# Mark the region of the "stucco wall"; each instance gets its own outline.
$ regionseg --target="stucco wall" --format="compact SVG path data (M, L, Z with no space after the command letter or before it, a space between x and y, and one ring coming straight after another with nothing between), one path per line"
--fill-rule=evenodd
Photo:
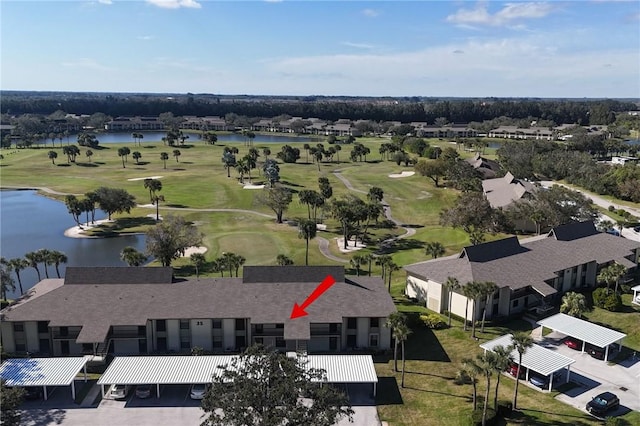
M2 344L4 351L10 353L15 352L15 344L13 336L13 323L9 322L0 322L0 328L2 339Z
M168 350L172 350L178 352L180 351L180 337L179 320L166 320L167 348Z
M192 347L200 347L207 351L212 350L212 323L211 319L192 319L190 322L191 337L191 341Z

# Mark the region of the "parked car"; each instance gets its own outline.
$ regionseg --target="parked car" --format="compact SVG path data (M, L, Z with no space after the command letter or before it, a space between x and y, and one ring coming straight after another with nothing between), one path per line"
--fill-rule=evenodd
M203 399L209 387L205 384L193 384L191 387L190 394L190 398L195 400L199 400Z
M547 387L548 385L548 377L543 376L536 374L530 374L529 381L529 382L538 387L543 388Z
M149 398L151 395L151 385L146 384L144 385L140 385L136 387L136 389L135 394L137 398L144 399Z
M598 395L588 402L586 406L586 410L591 414L598 416L601 416L605 414L609 411L617 408L620 404L619 398L614 394L610 392L605 392Z
M634 231L638 233L640 233L640 226L637 226L633 228Z
M576 339L571 337L567 337L564 341L564 344L570 348L576 350L581 350L582 346L582 341Z
M597 359L604 360L605 356L605 349L590 345L588 345L586 350L588 354Z
M26 387L25 386L23 395L25 399L30 400L37 400L42 398L43 396L43 389L40 387Z
M128 385L113 385L112 390L111 388L110 394L113 399L125 399L127 396L130 390L130 386Z
M517 375L518 364L516 363L511 363L507 370L513 377L516 377ZM520 374L519 378L521 379L525 379L526 375L526 369L522 366L520 370Z

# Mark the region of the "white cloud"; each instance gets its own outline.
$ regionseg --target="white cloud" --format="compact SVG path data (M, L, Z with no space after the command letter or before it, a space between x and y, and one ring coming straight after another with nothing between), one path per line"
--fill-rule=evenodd
M455 14L449 15L446 19L447 22L464 26L482 25L497 26L501 26L508 25L514 21L524 19L533 19L545 17L553 10L553 6L549 3L539 2L529 2L525 3L506 3L503 8L494 14L489 12L486 4L479 4L473 9L459 9Z
M372 18L379 16L380 12L374 9L367 8L367 9L362 10L362 14L367 17Z
M98 0L98 3L105 4L105 5L109 5L113 4L112 0Z
M149 35L145 35L143 36L138 36L137 39L140 40L149 41L147 40L152 40L156 37Z
M372 49L376 46L370 44L362 43L355 43L353 42L345 41L340 43L342 45L359 49Z
M161 8L172 9L176 9L184 7L185 8L201 8L201 4L194 0L146 0L148 3Z

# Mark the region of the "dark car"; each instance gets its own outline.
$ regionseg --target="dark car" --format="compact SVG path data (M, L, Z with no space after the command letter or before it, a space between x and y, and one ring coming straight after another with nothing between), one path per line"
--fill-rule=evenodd
M151 385L145 384L143 385L139 385L136 387L135 394L137 398L144 399L149 398L151 395Z
M570 348L576 350L581 350L582 346L582 342L581 341L571 337L569 337L564 340L564 344Z
M28 400L37 400L42 398L43 396L43 389L40 387L25 387L24 390L24 398Z
M598 395L588 402L586 406L586 410L591 414L598 416L601 416L607 413L608 411L616 409L620 404L619 398L614 394L610 392L605 392Z
M605 356L605 350L606 349L593 346L589 345L586 350L588 354L594 358L601 360L604 360Z
M543 376L536 374L531 374L529 378L529 382L538 387L542 388L546 388L548 385L548 377Z

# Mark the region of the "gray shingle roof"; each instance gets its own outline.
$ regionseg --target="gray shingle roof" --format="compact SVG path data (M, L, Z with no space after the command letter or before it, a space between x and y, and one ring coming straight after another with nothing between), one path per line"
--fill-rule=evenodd
M528 193L532 193L536 188L532 183L527 181L516 179L509 171L504 177L492 179L487 179L482 181L483 191L491 206L495 208L500 207L504 207L520 199Z
M439 259L408 265L404 269L412 275L442 283L450 276L455 277L463 284L470 281L493 281L500 287L509 287L514 290L531 286L545 296L557 292L545 282L557 276L556 272L575 266L592 262L602 264L612 261L626 259L636 250L640 248L640 243L600 232L577 239L561 240L555 239L553 231L548 237L520 244L520 252L509 255L509 250L516 248L512 237L504 244L492 242L465 248L459 259ZM579 231L572 231L566 226L575 226L582 230L587 229L588 225L580 224L564 225L560 233L573 235ZM496 256L483 251L491 252L497 246ZM471 257L463 254L473 253Z
M287 282L315 282L319 283L326 278L327 275L331 275L337 282L344 282L344 268L340 266L295 266L245 266L243 269L243 283L250 283Z
M565 241L570 241L598 234L599 232L592 221L586 221L584 222L576 222L558 226L554 228L550 231L549 235L554 237L558 240Z
M252 323L287 323L294 303L301 304L318 285L320 281L297 282L243 283L241 278L202 278L173 284L122 284L62 285L34 299L9 307L2 311L4 321L49 321L52 326L87 326L81 332L82 340L100 342L104 329L98 324L115 325L144 325L148 319L239 318L250 318ZM380 277L349 277L348 281L338 281L317 300L306 309L308 321L316 323L339 323L345 317L385 317L397 310ZM290 329L293 334L299 333L298 323ZM156 268L137 268L141 270L150 270Z
M151 267L147 268L135 267L67 267L64 280L65 284L168 284L172 282L173 276L173 269L170 267Z

